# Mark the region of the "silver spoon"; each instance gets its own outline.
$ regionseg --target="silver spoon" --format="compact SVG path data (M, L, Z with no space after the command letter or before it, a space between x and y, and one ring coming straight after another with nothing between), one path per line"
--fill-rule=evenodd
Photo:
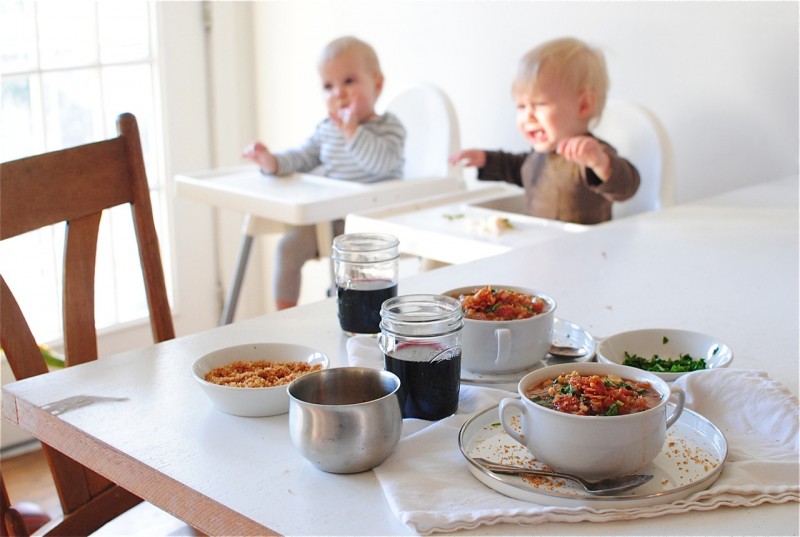
M628 474L611 477L595 481L589 481L574 475L551 471L547 471L506 465L492 462L482 458L474 458L473 460L489 471L500 474L517 475L534 475L567 479L582 485L588 493L596 495L611 495L639 487L653 478L653 474Z
M555 345L551 345L549 352L550 355L556 358L578 358L586 355L587 351L583 348L579 347L565 346Z

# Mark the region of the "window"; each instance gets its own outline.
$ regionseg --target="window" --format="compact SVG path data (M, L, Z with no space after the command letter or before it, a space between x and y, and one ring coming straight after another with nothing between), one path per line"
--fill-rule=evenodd
M1 93L0 160L5 161L116 136L115 118L122 112L132 112L138 119L149 180L156 226L162 239L167 236L164 183L159 124L154 10L152 2L84 2L0 0L0 79ZM61 339L61 263L64 233L63 224L0 242L0 270L14 292L38 341L45 342ZM97 272L96 319L99 329L146 317L147 309L136 250L130 245L134 239L128 207L121 207L104 214L100 232ZM162 259L169 260L166 244L162 244ZM30 271L30 261L35 260L36 271ZM167 280L171 282L169 266L165 266Z

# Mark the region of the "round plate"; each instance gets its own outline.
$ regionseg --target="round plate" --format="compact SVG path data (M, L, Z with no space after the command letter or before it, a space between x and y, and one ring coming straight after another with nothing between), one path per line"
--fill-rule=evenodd
M462 427L459 434L459 448L469 463L469 471L485 485L509 497L538 504L565 507L589 506L596 509L611 508L635 508L677 501L712 485L720 475L727 453L727 444L723 433L708 419L688 409L684 409L678 421L669 429L663 450L651 464L643 468L638 472L653 474L653 479L638 488L617 495L603 496L591 495L578 485L566 480L493 474L472 459L480 457L496 462L533 467L542 467L525 447L518 443L505 432L499 422L498 407L493 406L473 416Z
M549 354L541 361L521 371L500 374L482 373L474 372L462 367L461 376L462 382L482 385L515 384L529 372L551 365L574 362L589 362L595 357L596 343L592 336L577 324L557 318L555 317L553 327L553 345L560 346L569 346L583 349L585 354L577 358L557 358Z

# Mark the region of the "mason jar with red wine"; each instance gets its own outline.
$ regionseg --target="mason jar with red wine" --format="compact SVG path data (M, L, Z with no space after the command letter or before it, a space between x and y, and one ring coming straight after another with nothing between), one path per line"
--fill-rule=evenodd
M461 332L463 325L463 315L460 302L456 298L440 295L417 294L399 296L386 300L382 305L380 326L381 332L378 336L378 343L384 355L385 369L397 375L402 382L398 393L403 417L430 420L439 420L457 412L460 389L461 361Z
M341 329L349 335L360 334L374 335L380 332L381 306L385 300L397 296L398 288L398 275L399 241L394 235L374 233L355 233L341 235L334 238L332 252L334 276L337 294L338 313Z

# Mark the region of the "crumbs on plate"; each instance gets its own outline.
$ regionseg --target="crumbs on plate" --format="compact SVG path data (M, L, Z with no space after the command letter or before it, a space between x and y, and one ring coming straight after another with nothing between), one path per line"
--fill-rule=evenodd
M479 454L473 452L472 456L480 456L497 463L544 470L545 471L554 471L551 467L541 463L523 446L505 435L490 435L496 441L488 441L483 444L486 450ZM518 477L535 488L553 491L566 487L572 487L568 483L558 478L531 475L519 476ZM500 422L494 422L483 427L490 433L502 428ZM520 417L514 415L511 419L511 426L518 430L521 430ZM505 439L498 442L499 438Z
M674 460L677 470L679 471L678 478L683 480L687 475L690 479L699 471L706 473L715 468L719 465L719 461L714 458L705 450L696 446L690 446L683 437L675 439L668 439L665 452L668 457Z

